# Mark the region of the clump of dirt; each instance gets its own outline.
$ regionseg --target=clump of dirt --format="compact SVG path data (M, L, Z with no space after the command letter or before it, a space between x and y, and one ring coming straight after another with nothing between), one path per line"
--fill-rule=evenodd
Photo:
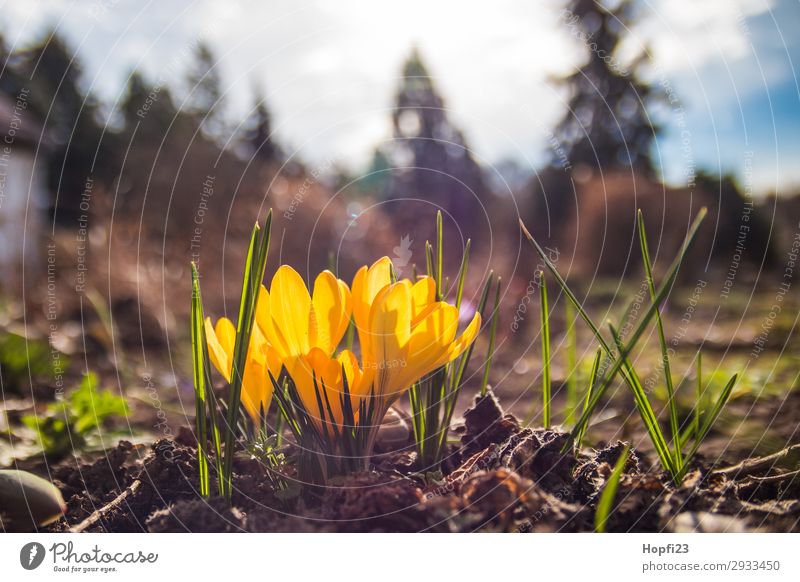
M592 531L597 501L625 444L617 441L600 450L575 451L566 445L569 436L560 430L522 428L514 417L504 413L492 392L477 399L464 416L460 446L454 446L438 477L420 473L413 451L403 449L376 456L370 471L333 479L325 487L276 489L270 474L258 459L240 455L235 461L233 506L219 498L203 499L199 495L196 451L188 431L171 440L161 440L148 447L123 442L92 463L63 463L54 471L54 481L67 501L67 515L49 531L147 531L158 532L315 531L452 532L477 531L533 532L546 531ZM800 518L800 477L791 473L765 475L772 466L758 460L721 470L698 465L678 488L634 450L630 450L607 527L608 531L797 531Z
M245 517L240 509L234 507L230 507L223 498L218 497L207 500L197 498L178 501L165 508L157 510L146 519L147 530L154 533L165 532L188 531L200 533L224 532L224 533L244 531L245 523Z

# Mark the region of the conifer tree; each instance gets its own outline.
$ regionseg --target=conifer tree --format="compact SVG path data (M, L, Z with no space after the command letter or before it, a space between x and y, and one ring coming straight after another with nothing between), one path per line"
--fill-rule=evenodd
M574 167L584 165L592 169L606 170L617 167L631 167L648 172L652 170L650 148L660 129L648 115L646 107L653 99L653 89L638 79L637 72L646 61L644 54L627 65L620 60L618 48L632 22L635 6L633 0L622 0L614 4L613 8L598 0L570 0L567 9L562 12L562 21L571 35L584 44L587 59L582 66L562 81L570 91L567 111L556 129L556 134L565 146L570 163Z
M452 216L461 228L468 233L477 225L486 224L483 208L487 192L480 167L474 159L462 133L449 119L446 106L416 48L404 64L400 86L396 95L392 119L394 139L386 155L393 169L388 190L390 199L418 198L429 201Z

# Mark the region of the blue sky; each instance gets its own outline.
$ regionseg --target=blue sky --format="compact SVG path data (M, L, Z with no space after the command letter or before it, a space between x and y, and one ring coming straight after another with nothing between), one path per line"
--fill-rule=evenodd
M401 63L414 44L420 49L445 98L452 118L463 128L477 158L486 166L510 158L533 172L547 156L547 131L563 113L565 96L553 79L570 72L586 55L560 22L561 0L498 0L494 2L409 0L403 2L252 0L146 0L0 0L0 25L8 45L23 45L51 26L63 32L85 66L87 83L111 109L121 96L130 70L141 67L150 78L179 85L190 49L203 37L217 50L229 119L239 121L251 104L254 85L263 88L273 111L278 138L301 156L319 165L334 163L356 170L365 163L375 145L391 137L388 114ZM800 189L800 94L797 69L800 64L800 2L796 0L651 0L641 2L642 21L633 29L622 56L644 47L652 54L650 75L655 82L668 82L686 113L683 126L667 111L661 118L666 133L657 145L667 179L680 186L689 163L710 171L729 171L743 178L746 158L752 156L752 190L756 193ZM682 148L688 130L690 155Z

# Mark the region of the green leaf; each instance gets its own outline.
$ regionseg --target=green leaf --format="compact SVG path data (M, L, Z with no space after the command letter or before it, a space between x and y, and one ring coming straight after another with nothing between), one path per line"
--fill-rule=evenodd
M493 359L495 352L495 346L497 325L499 317L499 305L501 286L501 278L497 277L497 282L494 301L494 306L491 317L492 319L490 330L490 334L486 360L479 393L483 396L487 393L490 372Z
M191 266L192 290L191 313L191 328L193 375L194 383L196 435L198 450L199 477L201 497L208 498L210 494L210 479L208 465L208 454L207 447L208 441L206 412L208 404L206 398L206 390L212 390L211 384L207 382L208 362L205 352L207 348L204 330L204 318L197 265L192 261Z
M668 347L665 336L663 323L659 309L656 309L655 315L661 353L663 370L667 391L669 416L674 454L674 464L679 469L683 462L680 441L680 430L675 395L675 391L672 378ZM642 211L640 209L637 214L638 231L641 250L651 302L656 302L656 292L652 267Z
M593 361L590 373L588 386L584 401L583 410L584 414L590 402L595 384L597 381L597 375L601 358L603 353L601 348L598 348ZM580 431L575 435L575 442L576 446L580 446L583 441L588 425L584 425Z
M577 337L575 320L574 307L568 300L565 304L565 316L567 328L566 336L567 348L567 373L568 373L566 385L567 391L567 401L565 422L568 426L574 423L578 397L578 377L577 354Z
M640 380L627 355L623 356L624 376L632 388L636 405L651 441L655 448L663 467L674 479L678 471L656 416L648 399L646 391L642 385ZM621 340L613 326L609 324L612 335L622 353Z
M695 440L688 454L686 455L684 464L679 475L679 482L682 480L688 470L689 463L693 459L702 443L716 422L729 399L738 378L738 374L734 374L723 389L712 409L701 425L699 432L694 436Z
M622 473L628 458L629 446L626 446L621 453L603 490L597 505L594 522L595 532L602 533L606 532L607 521L611 514Z
M108 418L115 416L125 416L128 412L128 408L124 399L108 391L97 391L98 382L97 376L91 372L84 375L78 388L68 395L71 421L75 431L83 436L93 429L99 427Z
M550 428L551 424L551 370L549 310L546 281L544 273L540 272L540 303L541 325L542 363L543 368L542 372L543 392L543 420L545 428Z
M241 393L244 370L256 308L257 301L264 275L270 239L272 216L270 209L263 231L257 223L253 229L247 255L243 277L242 292L236 330L236 337L234 349L231 382L227 404L227 422L225 428L223 472L222 476L226 497L230 503L232 492L232 478L234 451L241 401Z
M628 343L622 347L621 353L617 357L577 298L540 245L534 239L520 219L520 225L526 237L536 250L547 268L559 284L562 290L592 331L596 340L613 364L610 370L603 375L603 379L592 392L589 402L572 430L571 439L573 443L576 435L583 432L595 410L616 376L623 367L624 361L631 353L652 319L671 289L683 260L696 236L700 226L707 213L706 209L702 208L692 224L679 252L668 269L666 277L657 291L656 296L634 330ZM569 449L572 443L566 442L564 451ZM623 378L627 381L628 377L623 374Z

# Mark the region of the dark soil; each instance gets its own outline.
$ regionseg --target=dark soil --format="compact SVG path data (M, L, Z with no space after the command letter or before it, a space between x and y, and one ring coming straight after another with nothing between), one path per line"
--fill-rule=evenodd
M290 495L273 489L268 473L261 462L244 456L236 460L233 508L217 497L205 501L199 495L196 451L189 431L144 448L124 441L95 462L63 462L51 474L69 506L65 518L50 526L49 531L253 532L358 531L403 532L431 531L448 532L492 531L518 532L555 531L592 531L596 501L625 445L618 441L601 449L561 454L567 434L554 430L521 428L514 416L504 414L493 395L477 399L459 430L461 446L453 446L440 475L421 475L410 448L375 456L371 471L340 478L324 487ZM712 469L699 463L678 489L640 453L630 451L607 530L646 532L671 531L799 531L800 518L800 476L777 470L775 462L746 462L740 467Z

